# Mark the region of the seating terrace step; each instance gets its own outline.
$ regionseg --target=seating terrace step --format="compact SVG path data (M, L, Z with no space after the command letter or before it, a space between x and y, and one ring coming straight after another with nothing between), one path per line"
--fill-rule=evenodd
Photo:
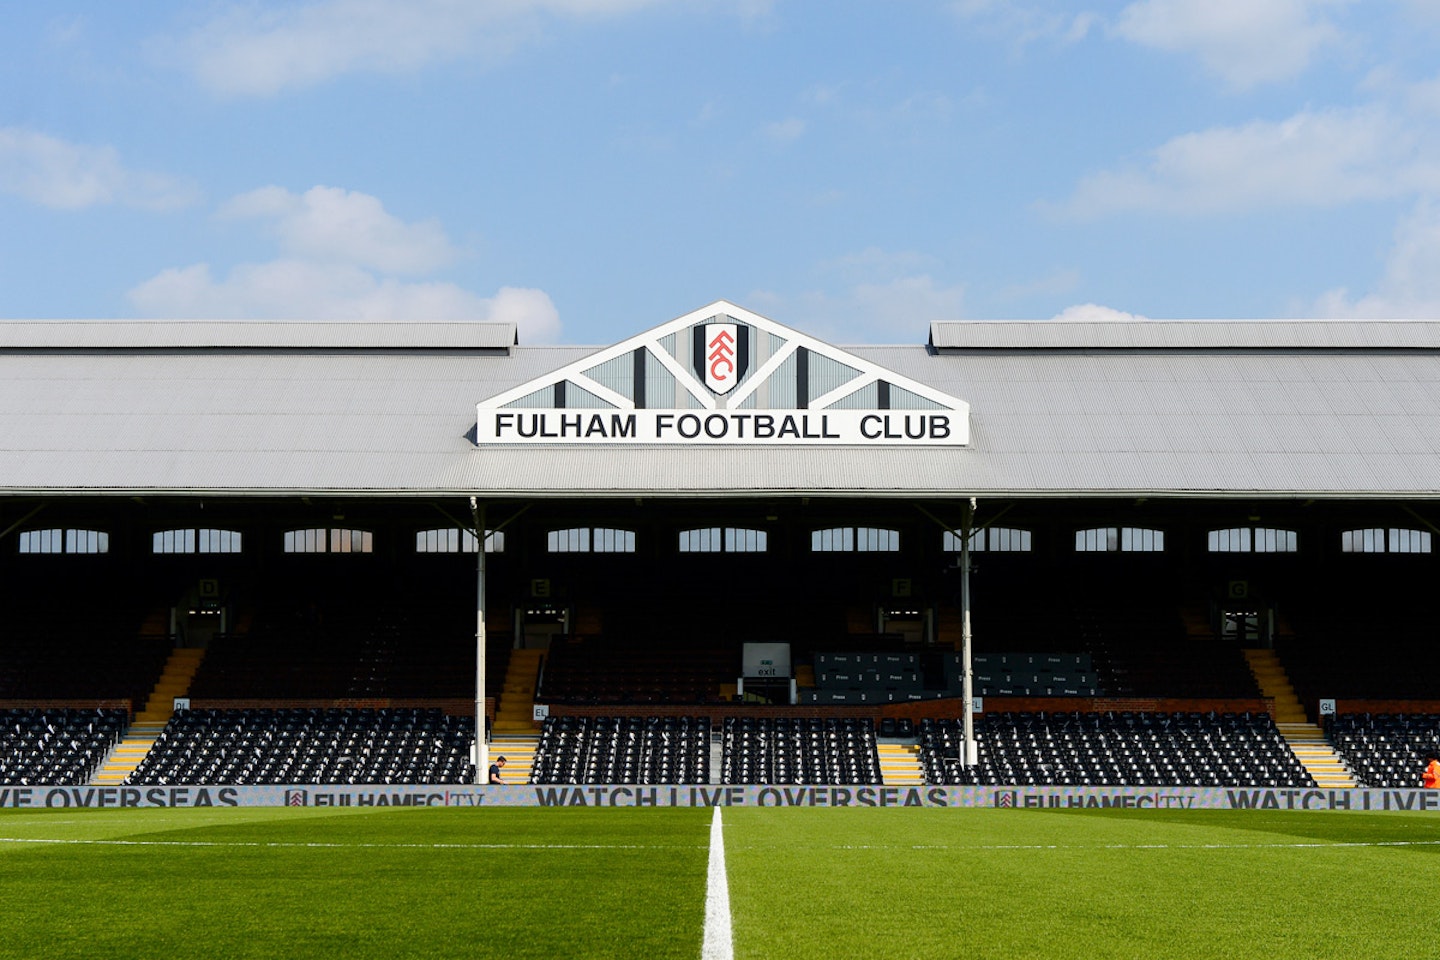
M1286 722L1277 722L1276 727L1297 758L1321 788L1352 788L1358 785L1338 755L1326 741L1322 729L1317 725L1308 723Z
M538 734L509 734L501 735L497 734L493 735L487 748L491 763L499 756L506 756L506 765L502 773L502 778L506 783L523 784L530 782L530 776L539 740Z
M881 742L877 745L881 775L885 785L923 785L925 781L919 755L919 746L914 743L891 743Z
M111 751L91 781L91 785L112 786L120 785L129 774L135 770L148 754L165 726L164 721L136 721Z
M1276 651L1272 649L1246 649L1244 654L1261 692L1262 696L1273 699L1276 723L1299 723L1307 720L1306 714L1284 667Z

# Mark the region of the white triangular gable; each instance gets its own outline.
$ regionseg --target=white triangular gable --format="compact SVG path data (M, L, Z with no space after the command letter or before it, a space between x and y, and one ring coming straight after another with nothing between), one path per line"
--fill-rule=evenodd
M897 444L962 445L968 442L968 403L726 301L718 301L485 400L478 405L477 443L665 443L803 445ZM726 354L718 360L736 379L720 388L706 383L705 364L696 364L696 351L716 362L715 345Z

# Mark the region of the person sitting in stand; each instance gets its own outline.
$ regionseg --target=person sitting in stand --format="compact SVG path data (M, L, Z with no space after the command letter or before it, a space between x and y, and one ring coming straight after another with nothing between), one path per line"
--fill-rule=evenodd
M504 756L500 756L489 766L488 777L488 784L503 784L504 782L501 776L501 772L507 761Z

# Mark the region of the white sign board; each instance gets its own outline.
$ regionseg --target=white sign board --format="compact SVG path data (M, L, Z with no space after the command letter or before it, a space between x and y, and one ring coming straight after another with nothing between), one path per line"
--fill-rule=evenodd
M872 447L901 446L962 447L969 443L969 404L941 390L724 301L718 301L503 391L477 404L476 445L516 445L833 446ZM812 382L811 367L825 372Z
M787 446L965 446L968 442L968 416L953 410L894 410L872 411L844 409L808 410L700 410L488 409L482 404L477 409L476 444L625 444Z
M744 643L743 650L742 675L748 678L789 678L791 674L790 643Z
M1336 705L1334 699L1321 699L1319 702L1319 713L1323 716L1333 716L1336 712Z

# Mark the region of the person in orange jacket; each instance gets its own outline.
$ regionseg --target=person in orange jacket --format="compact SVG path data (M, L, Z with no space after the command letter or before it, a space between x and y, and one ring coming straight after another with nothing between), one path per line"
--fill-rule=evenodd
M1422 775L1423 786L1428 789L1440 789L1440 761L1435 754L1428 754L1428 761Z

